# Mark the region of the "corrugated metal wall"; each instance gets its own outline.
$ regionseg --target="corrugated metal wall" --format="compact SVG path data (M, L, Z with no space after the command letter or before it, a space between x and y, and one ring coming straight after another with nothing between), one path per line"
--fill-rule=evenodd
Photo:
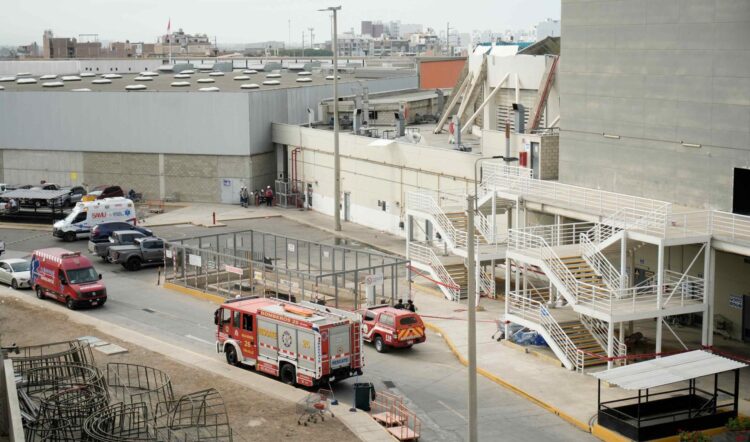
M272 150L271 135L271 122L303 123L307 121L306 108L316 109L320 100L332 96L332 86L326 85L241 93L224 92L212 94L164 92L137 93L117 92L76 93L66 92L2 92L0 99L0 148L17 149L77 151L233 155L252 155ZM417 88L417 80L415 76L361 81L368 84L371 93L393 90ZM359 82L340 84L340 95L347 95L359 90Z

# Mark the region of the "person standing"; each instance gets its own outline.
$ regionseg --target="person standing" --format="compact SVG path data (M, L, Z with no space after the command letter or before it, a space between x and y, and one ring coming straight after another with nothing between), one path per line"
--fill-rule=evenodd
M416 312L416 308L414 304L413 300L409 299L407 302L406 309L412 312Z
M243 186L240 191L241 206L245 208L249 206L249 194L246 186Z
M265 194L267 206L271 207L273 204L274 193L273 192L270 185L268 185Z

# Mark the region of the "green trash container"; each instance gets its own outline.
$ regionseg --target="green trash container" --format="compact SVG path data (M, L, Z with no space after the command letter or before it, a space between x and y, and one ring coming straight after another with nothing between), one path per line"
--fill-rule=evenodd
M368 382L366 383L354 383L355 397L355 408L365 411L370 411L370 401L375 399L375 389L373 383Z

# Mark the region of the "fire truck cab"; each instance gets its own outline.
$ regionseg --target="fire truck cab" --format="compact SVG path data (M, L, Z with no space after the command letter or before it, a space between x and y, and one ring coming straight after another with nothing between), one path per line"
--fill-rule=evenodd
M217 352L224 353L228 364L253 366L258 370L280 378L284 382L291 385L317 386L362 374L364 359L362 351L361 318L355 313L307 302L294 303L272 298L245 297L226 301L215 313L214 321L217 326L216 341Z
M397 309L387 305L383 305L357 311L363 316L362 332L364 340L373 343L377 352L386 352L388 347L399 348L409 348L415 344L425 342L426 338L425 327L419 315L405 309Z

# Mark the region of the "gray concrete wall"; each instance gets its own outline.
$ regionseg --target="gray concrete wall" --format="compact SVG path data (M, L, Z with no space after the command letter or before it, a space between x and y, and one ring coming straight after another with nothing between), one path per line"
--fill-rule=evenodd
M563 0L562 7L563 44L560 71L562 121L561 125L560 178L563 182L672 201L692 206L731 210L733 167L750 167L750 2L739 0L693 1L601 1ZM605 139L602 133L620 135L621 139ZM683 147L683 143L702 144L701 148Z
M88 184L90 188L100 185L109 184L120 185L126 193L132 188L150 199L157 199L160 191L159 168L159 154L99 153L95 152L82 152L84 182Z
M316 108L319 101L332 95L332 86L324 85L240 93L138 93L116 92L77 93L63 92L3 92L0 101L0 149L58 150L64 151L153 153L213 155L253 155L273 150L271 139L271 122L306 123L308 107ZM414 76L364 81L373 93L416 87L418 78ZM350 94L361 87L358 81L340 84L341 95Z
M82 184L86 181L83 172L84 168L83 153L77 152L8 150L1 151L3 174L3 182L10 184L38 184L41 180L65 186Z
M559 136L546 136L541 138L540 166L539 170L540 174L539 178L543 180L557 180L559 175Z

